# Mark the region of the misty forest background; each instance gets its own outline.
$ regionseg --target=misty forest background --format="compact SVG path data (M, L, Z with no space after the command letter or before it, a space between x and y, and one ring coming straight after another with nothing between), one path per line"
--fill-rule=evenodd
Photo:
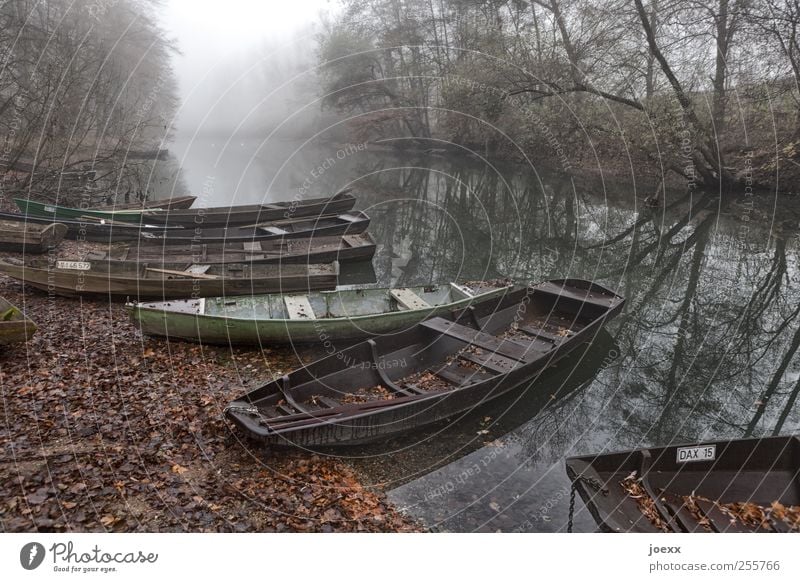
M670 182L733 192L752 185L791 193L800 174L800 0L345 0L310 29L297 31L295 39L269 40L237 64L217 69L215 83L224 87L247 84L215 97L216 116L199 114L188 123L203 123L209 131L321 137L332 141L376 142L397 148L462 152L464 147L491 158L539 163L567 171L637 172ZM153 166L146 162L169 144L180 108L178 83L170 61L178 46L160 26L158 0L0 0L0 168L4 195L22 188L43 198L95 195L105 199L110 188L127 199L146 196ZM244 123L236 117L243 98L258 99L275 94L283 106L263 108ZM96 189L85 188L87 175Z

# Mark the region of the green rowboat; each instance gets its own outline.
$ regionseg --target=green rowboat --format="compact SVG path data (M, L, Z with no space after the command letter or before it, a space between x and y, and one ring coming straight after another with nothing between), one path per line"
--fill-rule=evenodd
M132 320L146 334L213 344L235 344L264 345L278 343L318 344L335 351L337 341L348 342L382 334L399 332L424 320L457 309L468 308L472 302L508 293L513 287L486 287L474 289L452 283L451 284L397 289L352 289L311 293L299 295L274 294L239 297L224 297L148 303L127 303Z
M6 345L14 343L27 341L33 335L37 328L35 324L16 307L5 299L0 296L0 345Z
M15 198L14 201L22 213L26 215L60 219L78 219L89 217L111 221L134 222L140 222L144 211L151 214L165 211L162 209L152 209L100 210L88 208L72 208L60 206L53 204L37 202L32 200Z

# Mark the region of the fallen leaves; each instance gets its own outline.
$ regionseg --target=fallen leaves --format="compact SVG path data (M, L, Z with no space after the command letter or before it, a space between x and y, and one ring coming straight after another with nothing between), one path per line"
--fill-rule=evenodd
M297 357L291 349L262 351L225 347L216 348L140 337L121 305L56 298L22 288L21 284L0 277L0 294L24 308L40 329L29 342L5 350L1 359L5 410L0 450L15 462L0 464L0 525L4 531L155 531L408 531L420 529L392 507L380 493L364 489L348 467L337 461L286 448L271 455L244 443L223 418L220 407L241 394L244 381L255 383L298 366Z
M767 507L751 502L733 502L725 503L693 493L689 495L677 496L662 491L659 495L665 496L663 501L672 500L671 502L683 507L705 531L725 530L728 524L720 524L718 516L713 528L708 512L711 508L720 515L727 517L730 525L752 530L785 531L800 531L800 506L787 506L775 500ZM634 499L642 514L657 528L665 532L671 531L659 512L653 499L647 492L634 471L620 483L630 499Z
M670 531L667 524L661 517L657 509L656 504L652 497L648 494L634 470L620 484L630 498L634 499L639 509L642 513L655 527L664 532Z

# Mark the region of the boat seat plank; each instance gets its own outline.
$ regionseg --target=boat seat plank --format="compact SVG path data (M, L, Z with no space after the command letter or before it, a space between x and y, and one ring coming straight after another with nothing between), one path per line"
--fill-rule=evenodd
M319 395L313 398L317 403L328 408L334 408L342 405L341 403L331 398L324 396Z
M493 377L493 375L483 372L465 367L455 362L445 368L435 371L435 375L445 380L458 386L463 386L475 383Z
M479 355L465 352L460 355L461 358L481 366L486 369L499 374L506 374L512 371L521 364L517 360L506 358L495 353L490 352Z
M609 308L614 303L614 297L596 296L589 291L567 286L561 286L548 281L535 287L536 291L571 299L574 299L589 304L605 308Z
M508 340L501 340L494 336L472 328L437 317L421 323L424 327L466 343L476 346L502 356L519 361L525 361L534 354L528 347Z
M351 248L357 248L363 246L364 242L363 238L359 236L355 235L343 235L342 240Z
M415 384L411 383L407 383L402 386L405 390L414 394L419 395L427 394L428 392L420 388Z
M554 333L549 332L544 329L526 325L519 325L517 329L533 337L542 339L550 342L554 344L558 344L569 337L570 334L564 336Z
M146 271L150 272L154 272L163 274L181 276L199 279L206 279L210 280L217 279L220 277L213 275L209 275L201 273L195 273L185 270L184 271L147 267Z
M315 314L308 298L306 295L284 295L283 300L290 320L316 319Z
M712 502L697 498L696 503L700 509L709 521L712 529L718 532L748 532L759 531L763 532L769 530L759 529L754 530L725 514Z
M401 288L399 289L391 289L390 294L395 300L400 308L406 310L413 310L431 308L430 304L428 303L408 288Z
M451 293L454 299L468 299L474 297L474 293L473 293L465 286L461 285L451 282L450 285Z
M687 508L682 499L675 496L665 496L664 503L671 516L670 522L682 530L688 530L688 533L705 532L710 530L700 524L697 520Z
M194 264L187 268L186 272L194 274L204 274L210 269L211 265L209 264Z
M285 404L281 404L276 407L276 409L280 414L282 416L291 416L297 414L297 411Z
M262 226L258 229L273 234L279 235L283 235L288 234L287 230L280 228L276 226Z
M342 220L353 223L361 220L360 216L356 216L348 214L342 214L338 216Z

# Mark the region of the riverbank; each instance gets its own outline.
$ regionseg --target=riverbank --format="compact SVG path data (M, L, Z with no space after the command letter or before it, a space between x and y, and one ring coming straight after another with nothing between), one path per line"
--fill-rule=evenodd
M39 327L29 343L4 347L0 355L0 390L4 428L0 437L0 528L7 532L60 531L83 532L110 531L141 532L182 531L262 532L273 531L417 531L421 528L396 510L381 492L364 488L351 469L341 462L294 449L266 452L245 442L222 417L225 404L249 389L300 364L291 349L257 349L201 346L140 336L121 304L52 297L0 275L0 294L25 311Z

